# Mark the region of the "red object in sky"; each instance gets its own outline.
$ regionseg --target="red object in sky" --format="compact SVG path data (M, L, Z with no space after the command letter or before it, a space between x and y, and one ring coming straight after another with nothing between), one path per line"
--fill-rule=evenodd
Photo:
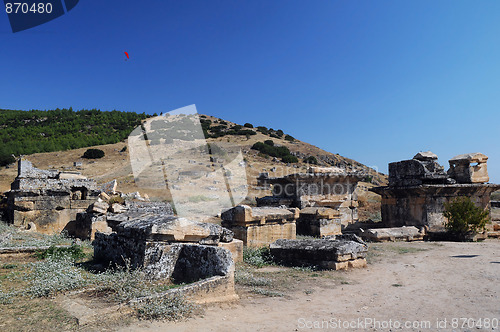
M129 56L128 52L124 52L127 57L128 60L129 58Z

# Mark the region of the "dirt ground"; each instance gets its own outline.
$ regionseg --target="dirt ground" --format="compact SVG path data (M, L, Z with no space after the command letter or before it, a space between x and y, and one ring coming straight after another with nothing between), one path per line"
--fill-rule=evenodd
M310 277L297 281L291 291L283 297L264 297L239 290L241 301L236 304L217 305L206 308L204 316L177 323L165 322L136 322L120 331L299 331L304 330L429 331L500 330L500 240L489 240L480 243L433 243L425 242L370 244L369 268L349 271L329 271L317 278L313 272ZM260 274L274 274L277 267L263 267ZM344 324L350 324L348 329Z

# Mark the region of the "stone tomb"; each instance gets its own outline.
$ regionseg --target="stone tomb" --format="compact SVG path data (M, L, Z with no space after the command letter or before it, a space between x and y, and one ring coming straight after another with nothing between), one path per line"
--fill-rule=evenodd
M267 245L278 239L296 239L296 221L299 216L299 210L295 208L259 207L251 207L244 205L240 205L227 210L221 214L222 221L222 225L234 232L235 238L242 240L245 245L251 247L259 247Z
M307 207L299 211L300 215L297 221L297 234L321 237L323 236L338 235L342 234L341 223L341 215L339 211L330 208L318 207Z
M133 268L142 268L151 279L170 279L175 283L189 283L186 289L188 299L198 302L212 302L233 300L238 298L234 290L234 262L230 251L217 245L222 242L230 244L233 240L232 232L218 225L205 223L199 223L183 218L171 216L159 216L144 216L135 220L122 222L116 228L116 232L109 234L97 233L93 243L95 259L106 264L128 265Z
M56 170L41 170L34 167L28 160L20 159L18 163L18 175L11 185L11 190L7 193L8 215L10 222L19 227L35 226L38 232L49 234L58 233L66 229L69 222L76 219L77 213L85 211L88 207L96 201L100 192L95 181L87 178L76 172L60 172Z
M310 266L322 269L334 269L332 270L346 269L350 267L366 267L366 261L367 245L355 235L342 235L344 236L331 237L323 239L311 240L289 240L281 239L276 241L270 245L271 254L278 263L291 266Z
M356 190L358 182L362 180L363 176L356 172L351 172L338 168L333 168L310 167L307 173L297 173L277 178L273 178L262 176L258 178L259 185L264 186L271 183L273 196L263 197L257 199L257 205L261 206L282 204L284 202L292 202L286 206L302 209L309 207L326 207L339 211L341 223L344 227L358 221L358 204Z
M416 226L419 230L422 226L430 233L444 231L444 203L449 202L461 196L470 197L476 204L484 209L490 209L490 197L492 192L500 189L500 185L483 183L488 180L486 165L487 157L479 153L475 153L458 156L450 160L451 169L447 172L436 162L437 156L431 152L420 152L412 159L389 164L389 186L372 188L372 191L382 196L382 203L381 207L382 221L385 227ZM469 165L476 161L478 165Z

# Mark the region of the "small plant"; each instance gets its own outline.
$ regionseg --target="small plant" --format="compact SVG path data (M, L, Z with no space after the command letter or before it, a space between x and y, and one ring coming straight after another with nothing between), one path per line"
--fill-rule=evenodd
M286 136L285 134L285 140L287 141L294 142L295 140L296 139L292 136L287 134Z
M109 200L109 205L116 204L114 203L121 204L125 204L125 199L118 195L114 196L112 196Z
M295 156L291 155L287 155L283 157L282 158L282 162L287 163L296 163L298 162L298 158Z
M258 267L263 267L261 266L272 264L272 258L269 247L253 248L245 247L243 251L243 261L248 264Z
M88 149L88 151L87 149L83 155L83 158L90 159L99 159L105 156L105 152L99 149Z
M35 257L39 259L46 259L50 257L57 259L58 258L63 258L67 257L75 261L82 259L86 257L86 255L83 251L82 247L74 244L69 247L60 247L52 246L45 250L35 253Z
M271 290L254 287L251 291L253 293L270 297L283 297L284 295L284 293L272 291Z
M165 297L159 297L145 300L137 305L137 311L140 319L155 320L163 320L174 321L191 316L197 307L179 295L172 295Z
M444 225L448 232L454 235L462 237L471 234L475 234L480 231L483 231L489 219L489 211L476 206L469 197L459 197L453 201L445 203L445 210L443 214L447 220Z
M249 128L254 128L254 126L253 125L249 123L246 123L245 122L244 127Z

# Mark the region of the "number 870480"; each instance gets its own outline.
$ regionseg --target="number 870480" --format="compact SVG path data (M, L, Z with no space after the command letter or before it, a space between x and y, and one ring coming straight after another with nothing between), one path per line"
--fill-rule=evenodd
M44 13L48 14L52 13L53 8L51 2L47 3L33 3L30 7L30 4L26 3L6 3L6 10L7 14L26 14L30 13L37 14L44 14Z

